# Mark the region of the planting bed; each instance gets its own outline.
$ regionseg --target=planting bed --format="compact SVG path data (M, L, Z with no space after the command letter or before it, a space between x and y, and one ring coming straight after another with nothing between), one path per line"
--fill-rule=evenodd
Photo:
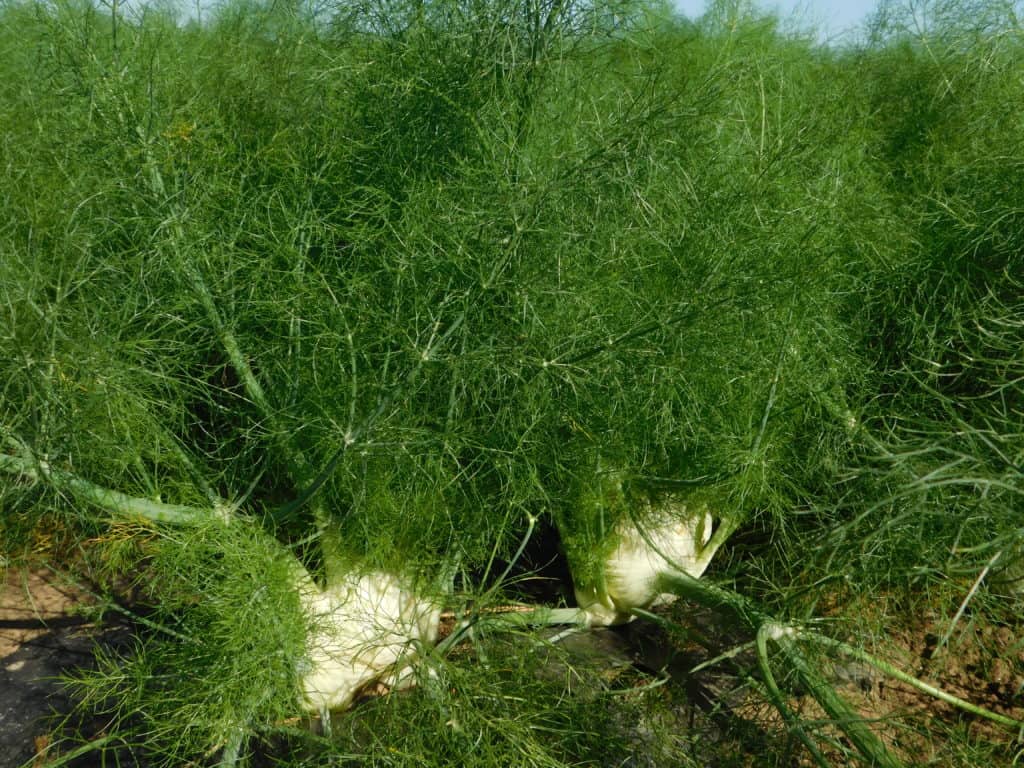
M745 678L756 662L750 650L734 653L729 660L693 671L744 641L699 608L679 606L676 610L686 611L689 626L704 637L718 636L714 651L693 641L679 646L656 624L642 619L620 628L572 633L556 638L551 653L539 653L537 675L566 684L565 695L587 698L615 686L629 696L661 703L651 715L615 724L635 747L631 766L669 766L680 748L698 758L713 745L718 758L708 765L759 766L759 748L782 750L791 737L777 712L751 693ZM96 600L46 568L32 570L9 570L0 600L0 768L44 768L62 754L54 745L55 728L67 726L74 703L59 678L90 667L96 647L128 649L133 628L124 621L94 623L81 615ZM883 651L885 658L959 696L1018 720L1024 717L1024 627L968 622L952 635L945 652L934 653L946 625L933 613L894 629ZM960 761L929 735L931 729L958 731L965 742L990 745L991 766L1009 765L1022 747L1007 731L934 700L856 661L832 665L833 680L865 719L876 724L887 745L911 765L946 766ZM796 695L788 704L810 721L826 716L811 697ZM103 719L73 718L87 738L103 738ZM118 749L119 765L145 765L145 749ZM102 765L110 756L97 749L70 763L83 768ZM286 742L265 745L258 761L271 766L275 749L290 749ZM304 725L313 733L321 729L315 717ZM795 764L814 765L807 758L794 754Z

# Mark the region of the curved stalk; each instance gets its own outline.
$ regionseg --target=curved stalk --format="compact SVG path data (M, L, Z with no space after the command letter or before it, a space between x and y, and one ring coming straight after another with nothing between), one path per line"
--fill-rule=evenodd
M830 764L821 752L815 742L806 731L799 719L789 708L772 672L768 658L767 641L769 637L769 624L761 627L757 634L756 642L758 662L768 694L773 704L786 722L789 728L800 740L811 754L816 764L821 768L830 768Z
M216 510L161 502L139 497L135 497L100 486L67 471L54 468L46 461L0 454L0 470L36 481L43 479L48 480L58 489L71 492L117 516L138 516L154 522L182 525L195 525L223 516Z
M795 640L803 634L793 627L776 622L768 622L758 630L760 653L762 638L773 640L783 653L786 659L796 672L801 682L830 717L836 726L840 728L870 765L882 768L903 768L903 763L895 757L868 726L866 721L850 705L810 664L805 656L796 645Z

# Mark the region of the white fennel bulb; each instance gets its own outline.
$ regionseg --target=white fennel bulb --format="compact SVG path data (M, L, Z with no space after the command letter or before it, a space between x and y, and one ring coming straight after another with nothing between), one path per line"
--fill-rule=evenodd
M348 708L360 691L377 682L393 688L411 684L408 666L419 644L436 643L440 619L440 607L414 593L394 575L386 572L352 573L322 591L309 579L304 580L299 591L303 607L312 620L312 628L307 637L306 657L301 673L303 707L312 712L322 713Z
M607 626L627 623L635 618L634 611L668 603L675 599L675 595L661 592L658 579L664 574L683 572L698 579L706 569L714 552L707 546L711 538L713 519L705 505L696 513L687 513L685 505L674 505L658 515L643 522L643 533L630 518L623 519L612 533L618 542L602 565L600 581L575 585L575 594L587 626Z

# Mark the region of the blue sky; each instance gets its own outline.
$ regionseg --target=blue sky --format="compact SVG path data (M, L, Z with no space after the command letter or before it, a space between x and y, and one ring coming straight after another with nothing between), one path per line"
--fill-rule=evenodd
M850 29L862 21L877 5L877 0L757 0L757 4L769 10L776 10L784 17L795 14L811 23L820 30L823 37L832 37ZM694 18L703 13L707 0L673 0L676 7L688 17Z

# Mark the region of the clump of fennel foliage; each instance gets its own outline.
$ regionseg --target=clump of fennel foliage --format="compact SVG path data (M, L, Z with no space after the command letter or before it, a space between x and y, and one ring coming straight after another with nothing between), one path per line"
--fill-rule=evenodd
M112 573L140 577L154 611L131 659L109 658L77 684L85 706L113 712L111 736L102 745L147 749L152 760L246 760L254 744L283 737L308 746L307 760L451 764L611 762L636 750L636 735L621 723L657 720L665 702L606 691L588 697L535 675L536 632L480 620L487 604L516 599L517 557L539 518L551 522L577 581L597 580L620 525L645 526L642 511L706 507L722 535L739 532L706 586L670 576L667 585L724 613L759 640L758 691L781 710L801 744L780 737L763 751L781 765L798 749L891 765L899 760L836 694L794 623L813 618L829 584L846 596L896 590L911 603L924 591L960 603L967 583L986 568L1012 586L1020 556L1021 433L1020 165L1006 160L1023 140L1009 107L1020 97L1020 26L994 4L983 14L940 3L922 36L890 5L862 48L828 49L781 31L776 20L723 2L692 23L645 4L498 3L343 6L229 4L187 24L159 7L107 8L76 2L2 7L4 173L0 273L4 557L16 559L52 528ZM354 567L394 572L477 627L435 653L424 648L416 692L375 701L334 721L330 739L294 728L308 620L295 591L295 564L328 585ZM832 722L802 723L786 706L783 688L811 690ZM678 765L696 761L689 742L666 739L646 747ZM854 616L837 616L835 637L860 642ZM972 590L973 605L998 612L998 602ZM175 504L184 518L153 522Z

